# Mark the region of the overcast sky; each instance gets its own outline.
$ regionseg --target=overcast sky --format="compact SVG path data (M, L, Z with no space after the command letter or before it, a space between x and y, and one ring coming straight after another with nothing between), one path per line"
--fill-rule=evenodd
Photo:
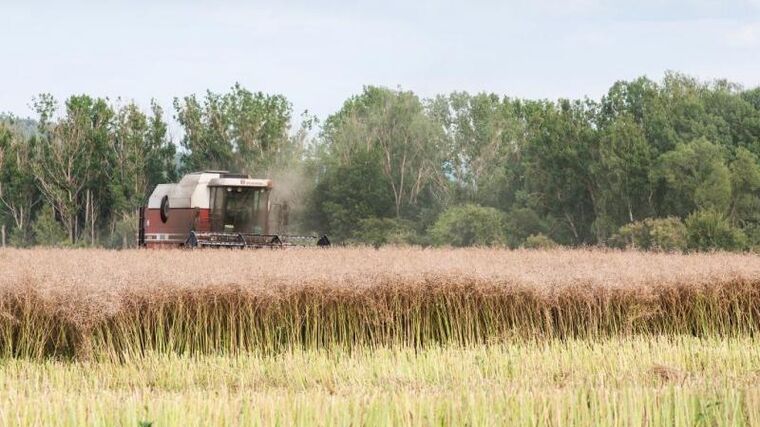
M30 100L36 94L47 91L62 99L77 93L132 99L145 106L154 97L169 111L172 98L206 90L223 91L237 81L252 90L284 94L293 102L296 113L309 108L322 119L339 108L344 100L367 84L406 88L425 96L457 90L486 91L524 98L600 97L614 81L644 75L659 79L666 70L677 70L703 79L726 78L749 87L760 85L760 0L634 1L571 0L497 1L309 1L233 2L171 1L13 2L0 0L0 110L23 116L31 115Z

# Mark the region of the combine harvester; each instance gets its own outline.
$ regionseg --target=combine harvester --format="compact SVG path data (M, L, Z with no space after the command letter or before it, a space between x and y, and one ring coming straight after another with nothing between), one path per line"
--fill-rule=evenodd
M274 204L270 202L270 194L273 188L272 179L253 179L244 174L236 174L225 171L204 171L187 174L177 184L158 184L149 199L148 206L139 209L138 243L139 247L156 248L187 247L194 248L212 247L235 248L277 248L289 246L314 245L326 248L330 243L326 236L299 236L280 234L288 225L288 204Z

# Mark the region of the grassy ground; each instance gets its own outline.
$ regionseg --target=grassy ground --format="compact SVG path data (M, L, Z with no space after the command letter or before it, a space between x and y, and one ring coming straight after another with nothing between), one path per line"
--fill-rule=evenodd
M673 425L760 425L760 341L755 338L655 338L631 337L599 340L557 340L470 346L436 346L422 350L403 348L292 351L275 355L245 353L233 356L157 354L122 362L77 362L58 360L35 361L5 358L0 364L0 425L133 425L152 421L154 426L179 425L443 425Z

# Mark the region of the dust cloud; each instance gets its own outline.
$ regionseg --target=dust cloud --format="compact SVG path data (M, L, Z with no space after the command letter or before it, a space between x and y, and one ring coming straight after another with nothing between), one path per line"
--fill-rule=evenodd
M270 196L270 229L280 234L290 234L303 232L303 224L306 219L307 206L309 195L313 187L312 181L306 172L302 167L297 166L289 169L269 173L268 177L273 180L273 190Z

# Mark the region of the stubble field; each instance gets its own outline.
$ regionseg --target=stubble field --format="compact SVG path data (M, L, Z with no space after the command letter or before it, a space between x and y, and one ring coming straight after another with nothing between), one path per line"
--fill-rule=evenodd
M438 250L389 248L379 249L244 251L1 250L0 261L0 425L286 425L504 425L757 425L760 421L760 258L754 255L709 254L675 255L581 250L515 251L492 249Z

